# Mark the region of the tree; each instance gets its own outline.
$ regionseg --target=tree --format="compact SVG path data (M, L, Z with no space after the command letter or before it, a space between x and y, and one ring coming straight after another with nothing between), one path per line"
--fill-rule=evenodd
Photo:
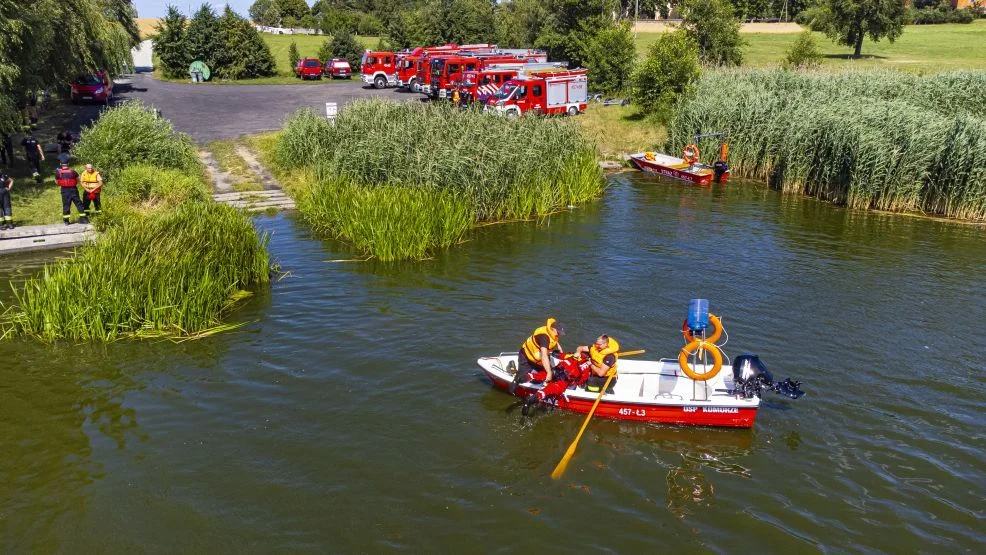
M258 24L268 26L276 26L279 22L280 16L279 9L276 8L277 4L277 0L256 0L250 7L248 11L250 17L252 21ZM276 21L271 21L268 17L269 13L272 17L276 12ZM276 11L270 11L273 5Z
M392 44L399 48L407 48L416 46L441 44L441 38L432 36L426 26L425 17L421 10L401 11L388 25L386 34Z
M295 41L292 41L289 46L288 52L289 62L291 68L295 68L298 62L301 58Z
M306 15L310 15L310 10L306 0L278 0L278 5L282 17L291 17L297 20L299 20Z
M163 76L167 78L178 78L186 76L191 62L186 44L186 18L175 6L169 6L167 16L157 24L156 29L157 36L154 41L154 51L159 58Z
M426 4L424 11L424 18L428 35L439 38L438 43L445 43L452 42L461 44L470 43L483 43L492 41L494 34L494 27L493 4L487 0L438 0Z
M310 14L303 17L299 22L302 28L307 29L317 29L317 24L316 20L313 15Z
M585 63L593 89L608 93L614 93L626 89L629 85L632 69L637 57L633 36L628 22L617 26L602 30L591 39L587 50Z
M240 16L227 5L223 15L220 19L220 34L223 47L217 57L217 67L215 71L222 79L239 79L268 76L276 74L276 65L269 47L250 22Z
M596 0L546 0L545 5L547 13L534 46L547 50L550 60L568 60L573 68L586 65L587 47L593 36L603 30L615 25L611 11L605 9L606 5Z
M650 47L647 55L633 74L633 100L645 110L661 119L666 119L677 101L692 92L700 75L699 52L698 46L690 36L682 30L664 34Z
M274 27L280 27L282 22L282 15L279 7L276 2L271 2L263 13L262 19L263 21L263 25Z
M698 45L700 59L705 64L719 66L739 66L742 61L742 48L746 43L739 35L740 21L735 17L733 7L729 0L686 0L683 5L684 15L681 27L690 38Z
M816 17L811 22L812 29L824 32L835 43L854 47L854 57L860 57L863 39L867 36L875 42L885 38L892 42L902 34L907 17L907 10L903 0L820 0Z
M548 14L547 8L541 0L515 0L508 2L504 2L497 5L495 16L496 42L502 46L516 48L529 48L534 46L542 29L543 24Z
M204 3L192 18L187 28L185 39L187 54L190 60L202 60L211 68L215 66L217 54L221 48L221 43L219 19L210 4Z
M782 66L786 69L813 69L820 65L822 56L817 44L809 29L800 34L791 48L787 51L785 59L782 62Z
M346 32L340 32L327 42L328 46L328 55L325 59L338 58L346 59L354 71L358 71L364 50L362 44L354 38L354 36Z

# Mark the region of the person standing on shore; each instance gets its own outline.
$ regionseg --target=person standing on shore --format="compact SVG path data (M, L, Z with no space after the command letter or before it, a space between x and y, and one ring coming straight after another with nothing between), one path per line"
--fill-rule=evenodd
M11 137L8 133L3 133L2 138L2 142L0 142L0 158L2 158L2 163L8 167L12 167L14 162L13 153L13 145Z
M22 139L21 144L25 150L25 155L29 166L33 167L33 171L32 175L39 183L41 180L41 168L40 163L45 159L43 151L39 142L34 138L33 133L29 130L24 138Z
M56 184L60 187L62 200L63 212L63 218L65 225L71 225L70 217L71 207L74 203L79 214L79 223L84 224L88 224L89 222L84 210L83 205L79 197L78 188L79 176L77 172L68 166L68 157L64 154L60 161L60 168L55 171Z
M10 191L13 186L13 181L6 172L0 171L0 214L2 221L0 224L0 230L14 229L11 204L11 195Z
M103 180L99 171L94 169L92 164L86 164L85 169L81 175L81 180L84 191L83 202L83 206L86 217L90 217L101 214L101 210L100 195L103 184ZM94 210L90 211L90 204L94 205Z

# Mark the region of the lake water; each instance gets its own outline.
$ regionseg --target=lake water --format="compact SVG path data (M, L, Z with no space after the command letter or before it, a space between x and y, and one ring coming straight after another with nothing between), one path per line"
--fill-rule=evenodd
M234 313L243 328L202 341L49 346L21 340L0 343L0 552L262 551L569 552L745 551L982 552L986 549L986 375L982 361L986 348L986 234L983 227L843 209L740 182L709 189L633 174L619 174L601 202L535 222L481 227L466 243L426 261L413 263L337 262L355 257L343 244L314 236L297 216L259 217L257 227L272 232L271 253L289 274ZM799 378L809 395L794 402L768 393L753 430L700 429L593 420L564 478L555 482L548 476L583 422L583 416L554 410L524 420L512 397L491 389L474 362L480 356L513 350L549 314L567 324L566 346L609 332L627 349L647 349L647 358L675 356L682 343L679 328L691 297L708 298L730 334L726 354L757 352L777 378ZM0 277L17 280L36 271L44 257L0 259Z

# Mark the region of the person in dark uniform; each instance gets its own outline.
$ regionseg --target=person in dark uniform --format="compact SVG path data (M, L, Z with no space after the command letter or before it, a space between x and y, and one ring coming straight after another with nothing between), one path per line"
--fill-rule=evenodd
M13 166L14 159L13 156L13 143L9 134L5 133L2 136L2 143L0 143L0 158L2 158L2 163L9 167Z
M83 204L79 196L78 188L79 176L77 172L68 166L68 155L62 155L60 162L60 167L56 170L55 175L56 183L60 187L62 200L63 212L63 219L66 226L71 224L70 218L71 206L74 204L79 214L79 223L84 224L88 224L89 222L84 210Z
M544 326L537 328L523 343L518 353L518 361L516 365L516 372L512 382L508 388L510 393L514 392L517 385L528 380L529 373L543 370L546 382L553 381L552 364L550 354L552 350L561 349L559 338L565 334L565 328L553 318L548 318Z
M0 171L0 219L3 219L0 223L0 230L14 229L11 205L11 195L10 191L13 186L13 181L6 172Z
M65 130L57 135L56 140L59 146L59 152L63 154L68 153L71 149L74 143L74 137L70 130Z
M33 176L39 183L41 180L41 168L40 164L45 158L41 145L33 135L32 131L28 131L25 137L22 139L21 144L25 150L25 155L29 166L33 168Z

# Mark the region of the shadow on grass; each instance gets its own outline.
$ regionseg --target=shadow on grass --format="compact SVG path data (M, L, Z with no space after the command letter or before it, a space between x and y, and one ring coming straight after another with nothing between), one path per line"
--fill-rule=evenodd
M885 56L867 54L863 54L858 57L856 57L851 54L825 54L822 58L836 60L851 60L855 61L857 60L861 61L866 60L884 60L889 59Z

